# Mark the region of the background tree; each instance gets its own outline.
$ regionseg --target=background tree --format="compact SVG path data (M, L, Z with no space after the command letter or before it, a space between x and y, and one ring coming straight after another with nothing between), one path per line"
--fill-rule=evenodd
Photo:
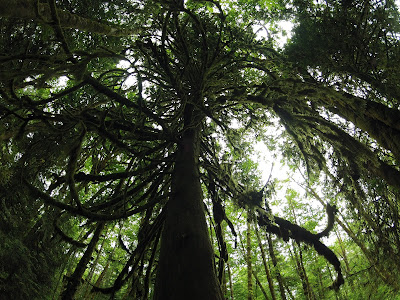
M261 184L256 166L249 156L253 147L251 139L268 140L266 128L280 124L284 129L279 148L291 168L304 170L310 188L322 181L326 199L341 204L355 230L367 233L366 249L384 259L381 270L391 264L396 265L396 271L385 286L385 292L395 288L398 269L398 192L400 188L397 89L397 73L390 72L389 61L397 59L398 40L397 11L392 3L359 2L354 7L362 8L362 16L342 3L324 4L301 2L267 4L263 1L112 1L51 1L25 2L24 10L14 11L16 0L2 12L0 53L1 199L1 235L5 241L0 250L1 261L10 261L0 268L0 292L12 299L34 299L49 295L48 288L64 299L113 297L143 299L223 299L224 269L234 248L235 229L230 219L240 219L241 210L249 211L262 230L274 234L286 242L292 238L296 248L309 295L328 287L338 290L344 281L338 256L321 241L332 229L335 210L327 204L328 226L319 230L287 215L278 216L271 211L273 183ZM274 49L273 23L290 15L298 22L293 39L284 53ZM294 294L293 274L276 269L278 259L271 257L282 298ZM343 40L330 28L341 19L345 30L355 22L362 30L358 39ZM330 280L323 280L322 264L318 276L311 276L306 264L318 254L329 265ZM335 44L322 43L316 47L315 60L307 59L310 38L315 44L320 28L325 28L324 37L339 41ZM258 297L257 286L265 293L266 278L250 271L256 280L254 299ZM255 33L255 25L263 25L270 35L263 39ZM288 254L290 250L287 245L277 247L268 236L271 255L277 248ZM225 238L220 224L228 225L230 234ZM305 243L314 251L306 255L301 248ZM361 41L367 44L368 53L361 52ZM376 28L371 27L371 19L380 21ZM253 246L248 258L256 254ZM373 51L376 59L368 58Z

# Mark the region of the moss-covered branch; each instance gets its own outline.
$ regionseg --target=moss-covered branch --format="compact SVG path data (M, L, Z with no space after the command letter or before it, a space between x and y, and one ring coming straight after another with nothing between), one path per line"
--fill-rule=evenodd
M344 283L344 279L342 273L339 259L338 258L335 253L320 241L321 234L314 234L305 229L282 218L275 216L273 217L273 221L271 221L269 214L259 208L257 217L259 226L264 227L267 231L272 233L280 237L285 241L289 241L289 238L293 239L298 242L303 242L310 245L314 247L318 254L322 255L329 263L333 265L338 275L335 281L331 287L336 290ZM326 232L324 230L322 233Z

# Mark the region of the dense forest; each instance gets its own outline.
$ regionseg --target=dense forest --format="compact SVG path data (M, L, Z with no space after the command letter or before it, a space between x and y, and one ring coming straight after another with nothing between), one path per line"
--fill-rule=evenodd
M249 299L400 299L400 19L396 3L391 0L128 0L0 0L0 299L115 299L196 300ZM290 22L292 29L282 28Z

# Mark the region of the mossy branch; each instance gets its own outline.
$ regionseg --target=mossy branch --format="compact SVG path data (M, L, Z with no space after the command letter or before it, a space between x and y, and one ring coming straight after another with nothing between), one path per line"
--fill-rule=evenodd
M333 265L338 275L335 281L330 287L336 290L344 283L344 279L342 274L340 262L338 258L335 253L320 241L320 234L314 234L305 229L282 218L274 216L272 222L268 214L261 209L257 209L258 214L257 218L259 226L263 227L267 231L276 235L280 237L285 241L289 241L289 238L293 239L298 242L303 242L310 245L314 247L318 254L322 255L329 263Z

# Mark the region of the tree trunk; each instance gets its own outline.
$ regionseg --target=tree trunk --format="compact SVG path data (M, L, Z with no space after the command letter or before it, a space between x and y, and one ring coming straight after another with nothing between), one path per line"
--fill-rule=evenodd
M229 262L227 262L227 266L229 281L230 297L231 300L234 300L233 285L232 280L232 276Z
M347 274L348 276L350 273L350 268L349 264L345 247L343 243L343 241L340 234L339 230L336 229L334 230L337 237L337 240L342 253L344 264L345 262L345 271Z
M323 282L323 277L322 270L319 264L317 262L316 264L316 276L318 279L318 284L317 289L318 295L318 299L325 299L324 290L325 288ZM313 258L314 257L315 261L316 263L318 259L317 255L314 252Z
M75 294L78 288L84 273L90 260L96 246L100 238L102 232L105 225L103 221L97 225L97 226L92 238L84 254L76 267L74 272L69 279L66 287L62 295L62 300L70 300L74 299Z
M248 210L247 221L246 243L246 253L247 271L248 277L247 275L248 293L248 300L252 300L253 298L253 290L252 271L251 250L251 235L250 214L250 210Z
M198 128L184 130L178 145L175 167L173 172L171 196L167 205L166 218L162 234L160 254L155 289L154 300L179 300L195 299L223 300L223 295L216 274L214 260L214 252L211 246L206 220L199 175L198 162L200 141ZM185 115L192 115L193 111L185 111Z
M256 281L256 283L260 288L260 289L263 294L265 299L267 300L269 299L265 290L262 285L262 284L257 275L256 272L253 271L252 273Z
M312 300L316 299L315 298L314 294L310 285L308 277L304 266L303 259L302 251L299 243L294 244L293 242L293 255L295 259L299 276L300 276L304 293L307 299ZM291 212L294 219L294 222L297 223L297 217L292 200L289 197L288 201L290 212ZM296 252L296 245L298 249L298 252Z
M85 279L85 282L77 292L76 294L76 298L89 299L90 295L91 288L93 284L92 281L93 275L94 275L100 260L106 240L104 238L97 253L95 261L92 264L89 273Z
M304 267L304 265L302 257L302 252L299 245L297 245L298 247L298 253L296 252L296 248L294 244L293 247L293 257L296 263L296 268L299 276L301 280L303 291L306 299L310 300L314 300L315 299L314 294L311 288L306 271Z
M257 225L255 228L255 231L257 239L261 253L262 260L266 274L269 285L269 287L271 294L272 299L275 300L277 299L275 293L272 279L267 262L264 248L261 242L261 239L258 230Z
M278 282L281 298L281 299L286 300L285 287L284 289L283 279L278 268L278 264L277 259L275 253L273 244L272 239L269 233L267 233L268 243L270 256L274 267L276 276Z

